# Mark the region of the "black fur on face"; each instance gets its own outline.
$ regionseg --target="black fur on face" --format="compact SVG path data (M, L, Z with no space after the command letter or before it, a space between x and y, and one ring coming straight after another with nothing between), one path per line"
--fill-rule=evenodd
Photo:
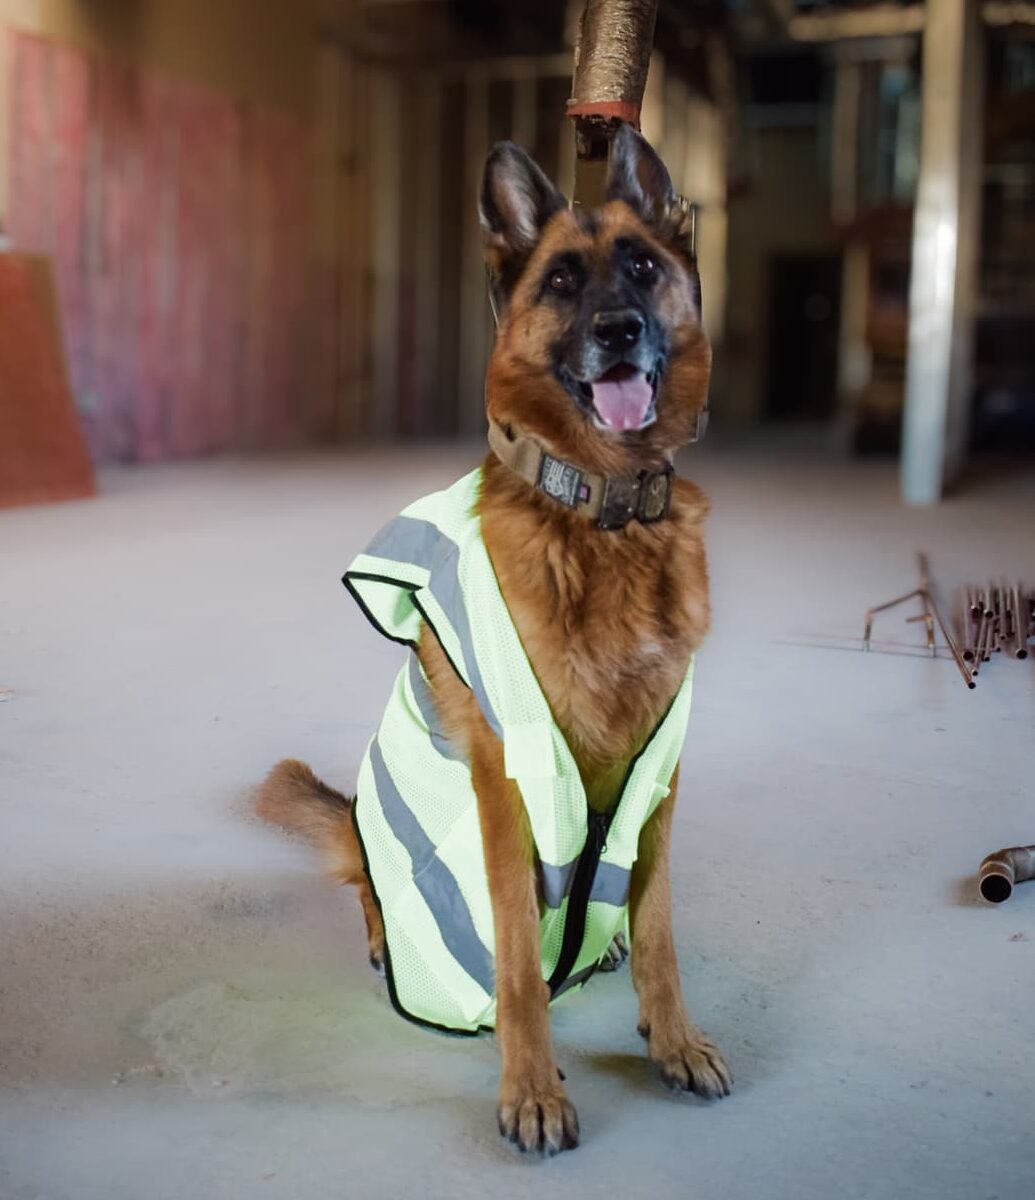
M676 196L668 172L650 146L631 127L623 126L614 137L605 200L600 209L571 208L528 155L508 142L498 145L489 156L482 188L481 211L489 269L496 282L500 324L495 358L549 373L558 397L603 437L628 441L653 425L683 386L665 381L692 344L695 361L705 362L707 347L700 325L700 292L687 215Z
M540 303L551 305L557 312L559 334L550 347L550 356L555 376L587 416L594 417L592 384L602 378L643 373L652 391L651 406L644 419L653 420L658 388L664 369L669 342L652 300L667 266L656 249L634 234L615 236L590 254L562 250L547 263L540 286ZM579 224L592 234L595 222L589 214L578 213Z

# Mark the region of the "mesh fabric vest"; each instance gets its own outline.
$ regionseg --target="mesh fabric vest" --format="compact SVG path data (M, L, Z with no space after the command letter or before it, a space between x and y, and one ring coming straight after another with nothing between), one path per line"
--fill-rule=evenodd
M482 537L476 506L483 478L480 468L445 490L417 500L388 524L349 568L343 581L376 628L388 638L415 647L422 621L427 623L503 745L506 775L518 784L535 840L540 877L542 974L555 997L586 980L604 955L614 935L626 928L630 877L641 829L665 795L682 747L690 710L692 667L663 718L631 766L609 815L591 814L574 759L544 697L504 601ZM354 816L368 875L383 916L387 948L386 968L393 1004L408 1018L456 1032L472 1032L495 1025L494 930L475 795L464 752L442 735L419 659L412 648L361 765Z

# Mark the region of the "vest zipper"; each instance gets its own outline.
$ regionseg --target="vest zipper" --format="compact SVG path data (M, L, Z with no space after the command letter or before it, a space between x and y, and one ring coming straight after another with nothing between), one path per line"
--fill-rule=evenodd
M548 984L552 998L566 980L579 954L583 942L591 890L601 856L606 846L606 837L615 812L603 813L590 809L588 813L588 825L586 842L577 862L571 890L569 894L561 950L557 963Z
M676 701L674 696L648 738L628 765L614 804L608 813L588 808L586 842L577 862L572 888L569 896L561 949L556 966L548 982L551 999L566 981L582 947L591 891L601 856L606 846L606 838L618 806L623 799L634 770L641 757L651 745Z

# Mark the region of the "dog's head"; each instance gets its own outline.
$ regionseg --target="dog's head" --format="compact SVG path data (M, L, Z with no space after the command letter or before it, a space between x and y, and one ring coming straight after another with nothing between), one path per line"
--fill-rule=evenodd
M612 145L605 203L597 210L572 209L534 161L512 142L497 143L487 159L481 194L481 217L486 239L486 257L496 292L499 325L488 371L487 402L489 415L498 423L539 440L556 456L605 473L622 473L660 464L693 436L697 415L706 404L711 352L701 324L700 291L687 214L679 204L666 168L647 142L629 126L622 125Z

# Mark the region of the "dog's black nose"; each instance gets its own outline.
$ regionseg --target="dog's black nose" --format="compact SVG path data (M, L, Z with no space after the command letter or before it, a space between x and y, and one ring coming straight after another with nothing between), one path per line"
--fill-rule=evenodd
M638 343L645 329L645 319L636 309L627 308L597 312L593 318L593 334L595 339L602 348L619 352L630 349Z

